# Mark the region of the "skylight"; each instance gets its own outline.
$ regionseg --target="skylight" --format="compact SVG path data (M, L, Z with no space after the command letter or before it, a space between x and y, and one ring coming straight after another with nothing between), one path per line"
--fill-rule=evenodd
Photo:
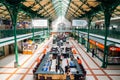
M55 10L57 14L57 16L65 16L66 12L68 8L68 4L70 3L70 0L52 0L52 2L54 6Z

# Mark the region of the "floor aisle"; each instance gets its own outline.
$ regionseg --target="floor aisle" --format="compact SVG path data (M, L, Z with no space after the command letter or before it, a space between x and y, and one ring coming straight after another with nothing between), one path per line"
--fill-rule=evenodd
M86 80L120 80L120 66L107 66L109 67L105 69L101 68L102 63L95 57L93 58L94 57L90 57L92 56L91 53L87 53L86 50L83 45L77 43L77 41L75 41L72 39L70 40L74 46L77 50L77 51L79 54L80 58L81 58L83 63L82 63L85 68L87 71L87 75Z
M39 46L37 50L36 49L35 54L31 55L27 55L19 54L19 61L20 67L18 68L14 68L14 55L11 55L4 58L0 60L0 80L33 80L33 76L32 71L36 63L36 58L40 56L41 54L41 52L47 44L48 45L50 46L51 42L52 39L48 40L45 41L45 42L40 45ZM101 62L96 58L92 58L90 53L86 53L86 50L83 45L79 44L71 38L70 42L71 42L76 49L79 54L80 55L76 55L78 56L82 59L82 63L85 68L87 71L87 75L86 80L120 80L120 66L108 66L108 68L104 69L99 66L101 66Z
M20 67L16 68L14 68L14 61L15 63L14 58L15 56L14 55L10 55L0 60L0 80L33 80L33 76L32 71L37 62L36 63L37 56L38 58L41 54L45 46L47 46L50 42L51 44L52 37L50 40L46 40L41 44L39 45L37 50L34 51L36 52L32 55L27 55L19 54L19 63Z

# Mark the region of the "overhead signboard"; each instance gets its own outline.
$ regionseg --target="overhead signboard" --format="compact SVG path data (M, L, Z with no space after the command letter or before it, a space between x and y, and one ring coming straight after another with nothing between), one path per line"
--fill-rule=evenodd
M37 28L42 27L47 27L48 25L48 20L46 19L32 19L32 26Z
M72 20L72 26L86 26L87 25L87 21L86 20L82 20L74 19L76 20Z

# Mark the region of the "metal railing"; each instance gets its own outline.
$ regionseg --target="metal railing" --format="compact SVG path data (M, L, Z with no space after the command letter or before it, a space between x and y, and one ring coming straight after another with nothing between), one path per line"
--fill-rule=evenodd
M13 29L9 29L11 30L0 30L0 38L3 38L10 37L14 36L14 32ZM28 34L28 33L32 33L34 31L31 29L18 29L16 30L17 34L17 35ZM34 32L42 31L43 30L47 30L49 28L36 28L35 27Z
M109 37L117 39L120 39L120 31L118 30L119 31L115 30L109 30L108 38ZM100 36L105 36L105 30L97 29L90 29L89 32L93 34L102 35ZM87 32L87 29L74 29L77 30L84 32Z

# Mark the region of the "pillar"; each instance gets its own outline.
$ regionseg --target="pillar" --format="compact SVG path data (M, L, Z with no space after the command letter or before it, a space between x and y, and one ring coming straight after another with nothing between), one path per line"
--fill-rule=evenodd
M107 67L108 59L108 54L107 43L107 39L109 32L109 28L111 15L112 12L107 8L106 8L104 12L105 20L105 33L104 46L104 53L103 60L102 67L105 68Z
M77 29L78 31L78 44L79 42L79 29Z
M15 48L14 46L15 50L15 62L17 66L15 67L17 67L19 62L18 59L18 52L17 39L16 29L17 17L18 12L19 8L19 6L13 6L11 5L8 9L10 10L8 10L10 13L11 18L12 22L12 25L14 29L14 42Z
M34 26L32 26L32 39L34 43Z
M87 16L88 18L88 25L87 34L88 32L87 37L87 52L89 52L90 45L89 44L89 33L91 22L93 18L92 16Z
M35 30L33 24L32 27L32 39L34 43L35 37L34 36L34 32ZM36 14L30 14L30 16L33 20L36 16Z

